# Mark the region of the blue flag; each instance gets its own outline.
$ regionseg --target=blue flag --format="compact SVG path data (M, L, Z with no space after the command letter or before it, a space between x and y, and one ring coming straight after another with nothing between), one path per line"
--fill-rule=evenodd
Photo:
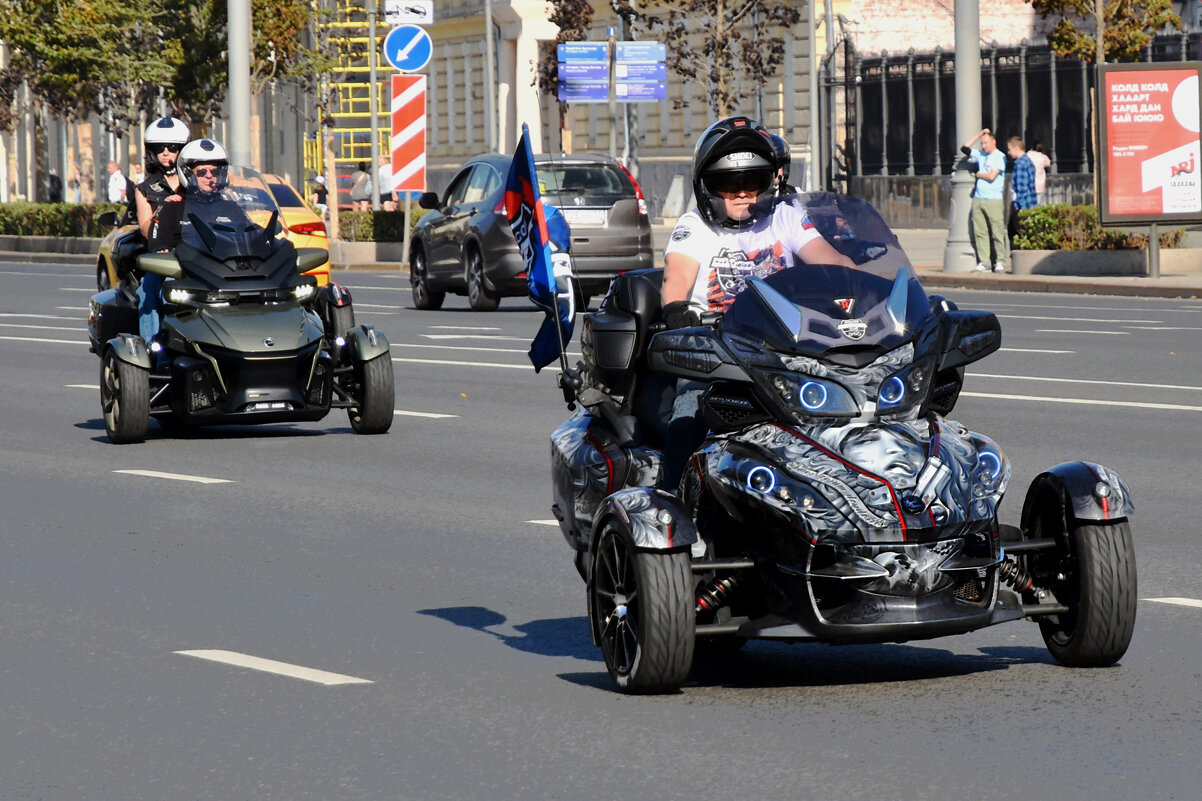
M508 220L526 266L530 299L547 314L530 347L529 357L537 372L560 357L572 337L575 310L571 265L569 253L570 241L568 225L557 209L544 205L540 197L527 125L523 124L523 131L506 180L505 205Z

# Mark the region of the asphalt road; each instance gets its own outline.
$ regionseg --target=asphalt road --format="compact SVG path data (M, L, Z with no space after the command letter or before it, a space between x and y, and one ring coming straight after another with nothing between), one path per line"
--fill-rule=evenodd
M535 375L524 354L539 319L523 299L506 300L496 314L474 313L453 296L441 312L417 312L399 274L336 274L354 293L358 319L381 327L392 341L397 378L397 417L389 435L356 436L341 412L315 424L215 429L177 437L155 427L144 445L113 446L104 435L96 386L99 360L87 350L85 320L92 275L78 266L0 264L0 655L0 800L265 799L693 799L729 796L757 799L1199 799L1202 612L1196 478L1202 422L1202 302L950 291L961 307L989 308L1002 318L1004 349L973 368L954 418L997 439L1016 466L1004 516L1016 523L1024 490L1040 469L1084 457L1120 470L1133 490L1141 602L1133 644L1119 667L1074 671L1053 664L1033 623L1015 622L960 637L905 644L841 647L753 643L726 661L699 664L681 694L636 699L615 694L585 626L583 587L549 511L548 434L566 414L551 372Z

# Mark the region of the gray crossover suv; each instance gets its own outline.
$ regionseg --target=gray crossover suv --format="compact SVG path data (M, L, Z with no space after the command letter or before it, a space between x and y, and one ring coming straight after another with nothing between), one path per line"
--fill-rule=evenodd
M410 247L411 282L415 306L420 309L440 309L447 292L468 296L472 309L495 310L501 297L527 295L525 269L504 210L504 182L512 160L509 155L487 154L472 158L456 173L443 194L423 193L418 205L429 210L416 225ZM651 227L645 200L637 183L618 161L603 155L559 156L535 155L535 165L543 200L559 207L570 226L574 269L583 300L604 292L613 276L620 272L653 266Z

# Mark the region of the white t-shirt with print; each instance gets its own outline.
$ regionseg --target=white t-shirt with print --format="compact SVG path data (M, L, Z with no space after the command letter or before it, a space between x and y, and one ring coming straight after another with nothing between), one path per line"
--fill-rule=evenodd
M748 277L763 277L795 265L799 249L821 236L804 209L799 204L785 202L776 204L771 214L739 229L712 226L703 219L695 208L678 218L664 254L681 253L697 261L700 266L689 298L690 308L699 311L724 311L743 288Z

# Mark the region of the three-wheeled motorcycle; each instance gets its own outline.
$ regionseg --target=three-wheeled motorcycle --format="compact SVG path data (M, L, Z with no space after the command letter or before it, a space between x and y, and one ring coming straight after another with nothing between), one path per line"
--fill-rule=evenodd
M297 249L280 235L279 215L259 174L247 168L229 168L229 185L215 197L186 196L181 244L171 253L129 253L140 271L163 275L161 331L148 343L139 333L138 271L123 270L118 285L92 296L89 318L90 347L100 358L100 396L106 433L115 444L143 441L151 416L165 427L316 421L325 417L332 408L346 408L353 431L370 434L387 432L394 416L394 374L387 337L371 325L355 325L350 293L334 283L318 289L314 278L300 274L325 264L329 255L324 249Z
M586 585L589 626L616 687L631 693L670 692L687 680L698 644L707 652L730 650L751 639L863 643L897 642L957 634L1021 618L1036 621L1052 657L1068 666L1109 666L1124 654L1132 637L1137 599L1129 488L1116 472L1096 463L1071 460L1040 473L1028 489L1018 526L999 522L998 508L1011 476L1011 464L997 443L949 418L963 385L965 367L1000 348L1001 325L990 312L960 310L952 302L925 293L892 232L869 204L842 195L816 194L782 201L803 203L820 232L859 267L802 265L768 276L750 277L726 313L702 326L666 331L660 319L660 270L633 271L617 276L598 311L585 316L581 339L584 362L560 375L575 411L550 438L555 513ZM675 378L706 383L702 406L712 432L693 456L679 487L656 489Z

